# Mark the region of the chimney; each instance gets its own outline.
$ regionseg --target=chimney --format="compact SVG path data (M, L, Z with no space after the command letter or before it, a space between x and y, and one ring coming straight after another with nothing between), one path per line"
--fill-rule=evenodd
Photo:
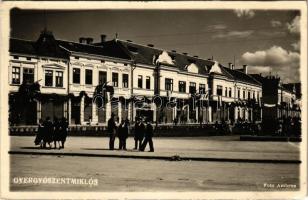
M101 41L102 43L106 41L106 37L108 37L104 34L99 35L101 36Z
M92 44L93 42L93 38L86 38L86 44Z
M233 69L233 65L230 61L228 64L230 69Z
M183 55L188 55L188 53L184 52Z
M171 52L176 53L176 50L171 50Z
M154 45L152 44L147 44L148 47L154 47Z
M81 44L86 43L86 38L82 37L79 38L79 43L83 43Z
M248 74L248 70L247 65L243 65L243 72L246 74Z

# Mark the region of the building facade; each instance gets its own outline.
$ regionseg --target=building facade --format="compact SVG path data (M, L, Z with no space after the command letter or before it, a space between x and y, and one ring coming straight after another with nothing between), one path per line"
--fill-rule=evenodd
M301 108L301 102L300 98L301 98L300 90L296 89L301 85L296 83L286 84L282 83L279 77L275 76L268 76L264 77L259 74L253 74L252 76L254 77L262 83L263 104L264 119L271 121L291 117L296 117L300 118Z
M143 45L128 41L117 39L105 42L105 36L101 35L101 41L94 43L92 38L80 38L79 43L61 40L57 40L52 33L44 30L37 41L29 41L18 39L10 39L9 83L10 87L10 126L27 125L36 125L39 119L64 117L68 119L70 125L104 125L113 113L117 119L128 119L133 122L137 116L145 117L158 124L179 123L212 123L226 121L232 123L240 121L254 122L261 121L264 114L262 109L264 92L263 81L247 73L247 66L237 69L230 63L227 67L211 59L203 59L173 50L169 51L157 48L153 44ZM282 99L286 96L287 92L281 89Z

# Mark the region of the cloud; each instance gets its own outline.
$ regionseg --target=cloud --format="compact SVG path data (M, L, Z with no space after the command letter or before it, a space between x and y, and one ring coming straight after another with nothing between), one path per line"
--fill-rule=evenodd
M295 51L299 51L300 49L300 42L298 41L296 42L291 44L291 45L294 49Z
M284 82L298 82L299 80L300 53L296 52L288 51L278 46L273 46L270 48L265 50L252 52L254 53L248 52L244 53L241 58L241 62L251 66L256 71L266 71L270 68L273 74L277 73L281 77Z
M271 20L270 22L272 27L281 27L282 25L282 23L280 21L276 20Z
M238 9L234 10L234 12L235 13L237 17L241 18L245 18L249 19L254 17L255 13L253 10L245 9Z
M207 27L207 29L222 30L226 29L228 27L226 25L222 24L214 24L216 25L211 25Z
M259 36L274 37L281 37L286 36L286 32L285 31L275 30L260 30L256 32L258 33L257 34L261 35Z
M263 73L267 74L271 72L271 67L267 66L249 66L248 69L248 73L253 74L258 74L262 73L265 74Z
M286 23L286 26L290 33L294 33L295 34L300 33L300 16L296 16L292 21L291 23Z
M220 33L217 34L212 36L212 38L245 38L251 35L254 31L252 30L249 30L245 31L232 31Z

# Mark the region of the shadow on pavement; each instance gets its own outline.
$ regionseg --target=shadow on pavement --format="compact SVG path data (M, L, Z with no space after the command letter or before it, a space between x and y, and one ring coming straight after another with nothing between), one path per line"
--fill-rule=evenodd
M111 150L107 148L81 148L81 150L100 150L107 151L111 151L113 150ZM121 151L132 152L140 152L137 150L130 149L124 150L114 149L113 151Z

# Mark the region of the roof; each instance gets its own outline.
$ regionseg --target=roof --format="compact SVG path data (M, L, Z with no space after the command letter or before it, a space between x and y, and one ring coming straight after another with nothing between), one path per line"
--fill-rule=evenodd
M287 84L283 84L281 85L283 89L284 89L290 92L295 93L294 88L295 90L295 86L294 83L289 83Z
M67 52L59 47L58 43L55 39L51 32L44 30L40 35L40 36L37 41L30 41L19 39L11 38L10 41L9 51L13 53L29 54L32 55L39 56L43 56L59 58L68 58L67 53Z
M142 64L151 65L155 65L154 60L156 58L160 55L161 55L164 50L152 47L134 43L133 42L116 39L117 40L113 40L102 43L98 43L95 45L110 46L117 46L123 49L126 53L130 55L131 59L132 59L138 63ZM174 52L166 51L171 58L172 56L172 59L174 63L174 65L170 65L166 64L166 66L179 68L178 69L186 72L186 67L192 63L196 64L196 65L199 69L199 73L204 74L208 73L208 69L213 65L213 61L205 60L198 58Z
M116 46L105 45L103 46L97 46L90 44L86 44L73 42L60 40L57 40L60 46L70 51L75 52L90 54L95 55L112 57L131 60L130 59L130 56L120 48Z
M9 51L12 52L17 53L34 55L68 59L68 54L67 49L69 51L82 53L103 56L105 56L130 60L130 56L121 48L118 46L113 46L107 45L101 46L97 46L89 44L84 44L67 41L61 40L56 40L51 32L44 30L40 35L39 39L36 41L29 41L20 39L10 38L10 46Z
M250 74L250 76L251 76L256 80L261 83L263 83L264 77L262 75L258 74Z
M36 55L36 52L34 46L34 42L30 41L23 40L19 39L12 38L10 39L9 50L11 52L25 54Z
M241 71L237 70L231 70L230 68L224 67L222 68L232 75L235 80L246 82L257 85L262 85L262 83L257 80L252 76Z

